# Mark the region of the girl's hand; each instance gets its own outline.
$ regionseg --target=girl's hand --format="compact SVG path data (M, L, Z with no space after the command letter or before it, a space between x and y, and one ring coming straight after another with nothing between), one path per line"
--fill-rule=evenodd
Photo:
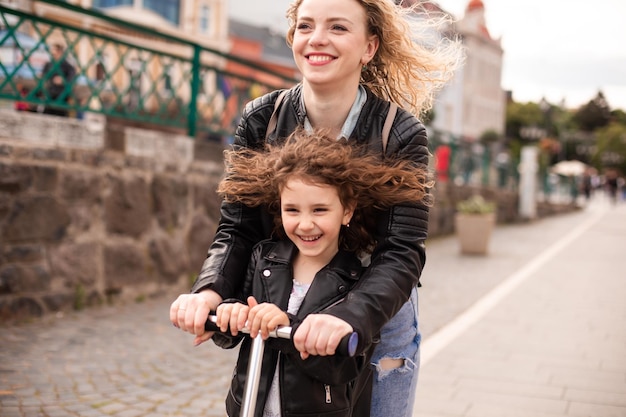
M306 359L310 355L317 355L321 356L334 355L339 344L342 338L346 335L353 332L352 326L346 322L334 316L326 314L311 314L306 317L293 336L293 342L295 347L300 353L302 359Z
M288 326L290 323L287 314L274 304L266 303L258 304L254 297L250 296L247 300L250 308L248 315L248 329L249 327L251 337L256 337L259 332L261 333L261 337L265 340L269 337L269 333L275 330L279 326Z
M226 303L218 305L216 312L216 325L219 327L221 332L226 332L230 327L230 332L233 336L237 336L238 332L246 326L250 307L241 303Z

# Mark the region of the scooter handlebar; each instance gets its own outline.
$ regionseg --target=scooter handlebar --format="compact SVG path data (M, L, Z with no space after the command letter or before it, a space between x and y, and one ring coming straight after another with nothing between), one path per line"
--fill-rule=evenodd
M358 344L358 333L354 332L348 334L342 338L336 350L336 354L342 356L347 356L351 357L355 355ZM270 337L287 339L291 340L292 327L288 326L279 326L276 330L270 333ZM221 332L219 328L216 324L216 315L210 313L205 324L205 330L210 331ZM245 327L240 331L243 333L249 334L249 329Z

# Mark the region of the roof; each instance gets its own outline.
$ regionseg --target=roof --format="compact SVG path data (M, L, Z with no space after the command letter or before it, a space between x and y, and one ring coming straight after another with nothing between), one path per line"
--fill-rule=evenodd
M471 0L468 4L466 8L467 11L471 11L479 9L484 9L484 5L482 1L483 0Z
M293 54L291 48L287 45L285 35L278 33L270 28L257 26L233 19L229 19L229 35L237 38L253 40L263 45L262 58L267 61L293 62Z

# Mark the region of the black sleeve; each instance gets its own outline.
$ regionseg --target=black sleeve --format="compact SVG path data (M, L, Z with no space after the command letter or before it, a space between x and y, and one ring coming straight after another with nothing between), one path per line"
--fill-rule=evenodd
M208 251L208 255L194 284L191 291L195 293L205 289L211 289L217 292L223 299L234 297L242 288L247 262L251 255L252 248L255 244L268 237L272 227L268 225L268 215L262 207L252 208L239 203L222 202L220 210L220 219L214 239ZM234 148L258 148L264 144L266 127L273 110L274 102L279 92L277 91L258 98L247 104L243 111L241 119L236 129L234 140Z
M426 260L425 245L428 228L428 207L420 202L395 206L389 210L378 212L376 223L377 246L372 254L371 263L357 284L343 301L325 311L350 323L359 335L359 351L365 347L362 343L370 343L388 321L395 315L408 299L413 288L418 284ZM405 111L398 111L393 128L397 156L413 161L417 165L427 167L429 158L426 129L416 118Z

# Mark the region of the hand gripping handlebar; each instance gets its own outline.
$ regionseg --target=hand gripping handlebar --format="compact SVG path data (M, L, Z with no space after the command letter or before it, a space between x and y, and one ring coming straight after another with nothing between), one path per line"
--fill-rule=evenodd
M264 340L259 335L253 339L250 355L249 366L247 372L247 376L241 410L240 417L253 417L255 412L255 406L257 401L258 387L260 379L262 359L264 350ZM343 356L354 356L358 345L358 334L354 332L343 337L335 353ZM291 340L292 327L286 326L279 326L276 330L270 333L270 337L287 339ZM221 332L215 323L217 318L214 314L210 314L205 323L205 330ZM249 334L249 329L245 328L240 332Z
M351 357L355 354L358 344L358 335L355 331L342 338L336 350L336 354L342 356L347 356ZM292 327L288 326L280 326L274 331L270 332L269 337L287 339L291 340ZM220 330L215 323L216 323L216 316L210 313L205 324L205 330L220 332ZM245 326L241 331L242 333L249 334L249 329ZM228 329L226 333L229 333Z

